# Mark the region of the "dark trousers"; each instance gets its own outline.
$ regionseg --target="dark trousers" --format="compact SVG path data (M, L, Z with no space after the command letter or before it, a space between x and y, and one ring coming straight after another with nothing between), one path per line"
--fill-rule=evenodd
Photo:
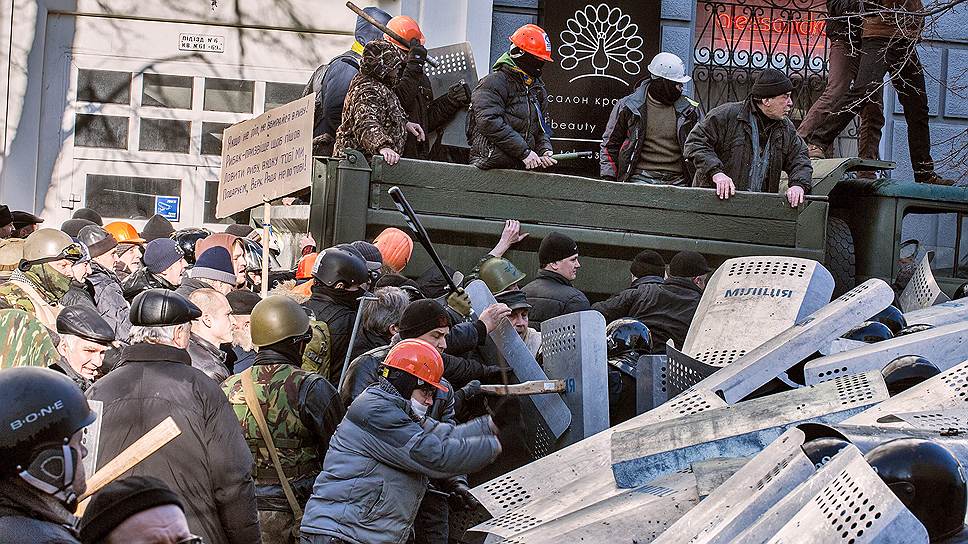
M934 167L930 152L930 134L928 122L928 108L924 74L914 43L906 40L881 38L864 38L861 47L861 59L852 88L836 102L825 122L812 132L807 138L807 142L826 149L871 99L874 95L882 92L880 86L885 74L889 74L903 109L908 131L908 140L912 164L916 181L923 180L932 174Z
M418 510L414 525L413 544L447 544L449 529L449 509L448 494L428 488Z

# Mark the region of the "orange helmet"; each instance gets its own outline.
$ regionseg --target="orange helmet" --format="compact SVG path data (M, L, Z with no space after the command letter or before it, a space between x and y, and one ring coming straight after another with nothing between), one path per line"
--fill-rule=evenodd
M133 225L123 221L115 221L104 226L104 229L113 236L118 243L141 244L145 244L146 240L141 237Z
M300 258L296 269L295 276L296 280L312 278L312 270L319 253L317 252L312 252Z
M395 40L391 39L388 35L384 34L385 40L402 47L408 47L415 40L421 45L425 45L425 37L416 21L409 16L401 15L392 18L387 24L387 28L393 31L406 41L406 44L401 44Z
M551 42L546 32L538 26L533 24L526 24L516 30L510 37L510 42L522 50L548 62L552 62L551 49Z
M383 259L384 264L389 266L398 272L402 271L410 259L413 248L413 241L406 233L394 227L390 227L381 232L376 238L373 243L378 248Z
M425 341L417 339L408 339L399 342L391 348L385 359L383 364L388 367L398 369L408 373L444 392L448 392L448 388L440 384L444 369L442 357L434 347Z

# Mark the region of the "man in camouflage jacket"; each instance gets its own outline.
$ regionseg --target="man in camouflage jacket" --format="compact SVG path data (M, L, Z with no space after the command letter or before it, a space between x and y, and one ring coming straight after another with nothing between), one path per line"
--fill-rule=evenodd
M50 331L31 315L20 309L1 309L0 314L0 370L21 366L32 366L45 367L59 361L59 355L50 335Z
M404 149L407 131L407 117L394 88L400 76L403 60L396 47L385 41L377 40L365 45L360 71L352 80L344 104L342 122L337 132L334 154L340 154L346 149L357 149L368 155L382 154L387 161L393 164Z
M254 460L253 475L256 485L256 498L264 544L292 543L293 516L258 425L247 405L242 382L250 375L284 472L301 507L305 507L329 444L330 438L344 415L344 408L334 387L323 376L300 369L302 354L311 336L308 317L302 307L287 297L274 295L258 303L251 313L252 341L259 349L252 367L230 377L222 385L238 419Z

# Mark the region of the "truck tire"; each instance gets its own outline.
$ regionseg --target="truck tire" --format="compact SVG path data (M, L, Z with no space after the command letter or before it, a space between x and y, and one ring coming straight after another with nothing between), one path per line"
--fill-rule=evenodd
M827 228L825 266L834 278L835 284L833 297L838 297L853 288L856 282L855 252L853 238L848 225L843 219L829 216Z

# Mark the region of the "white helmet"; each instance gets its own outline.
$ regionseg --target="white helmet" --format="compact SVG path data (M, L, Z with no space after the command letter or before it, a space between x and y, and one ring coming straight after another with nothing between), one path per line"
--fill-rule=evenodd
M670 80L679 83L685 83L691 80L691 77L685 74L685 66L682 60L674 54L666 52L660 52L653 58L648 67L649 72L654 76Z

